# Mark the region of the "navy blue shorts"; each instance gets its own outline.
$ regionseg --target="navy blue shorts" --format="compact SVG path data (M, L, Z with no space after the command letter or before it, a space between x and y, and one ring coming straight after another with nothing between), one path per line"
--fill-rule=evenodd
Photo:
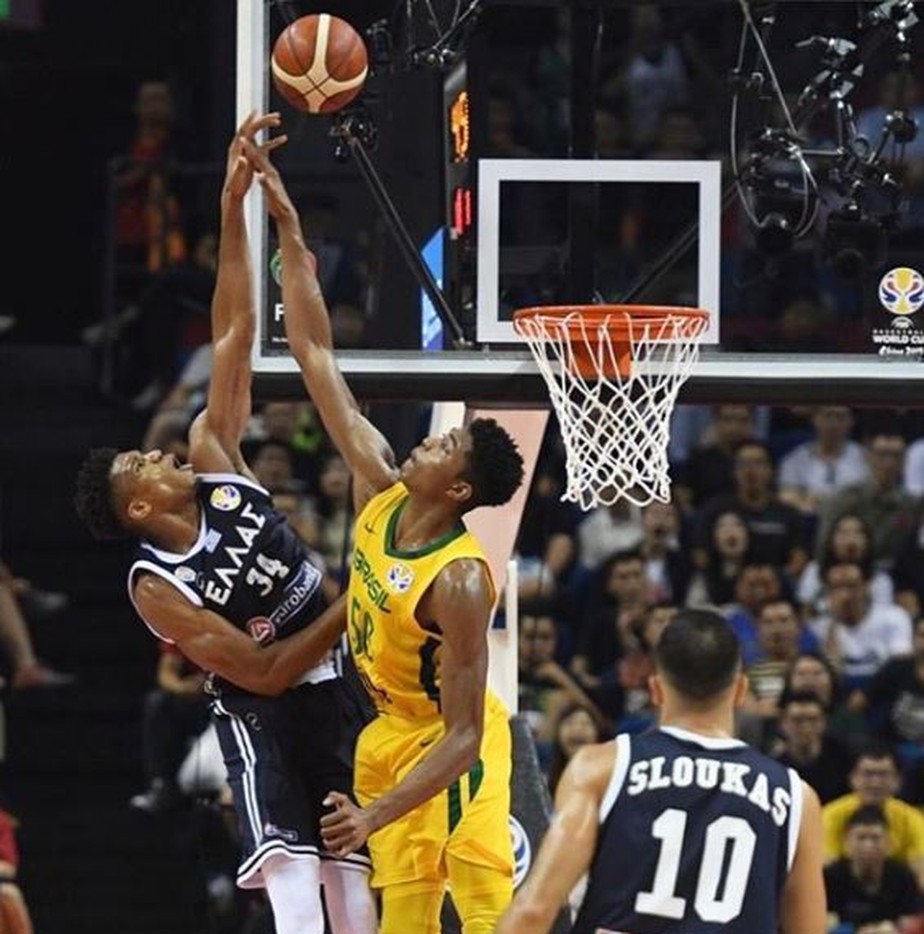
M262 697L242 692L225 690L213 703L213 714L233 796L241 835L242 859L236 880L241 888L258 888L264 885L261 868L267 858L279 854L295 858L321 858L369 870L370 862L366 849L339 859L324 850L318 821L327 810L321 802L332 789L353 797L353 761L356 738L368 718L352 687L339 677L316 684L306 684L274 697Z

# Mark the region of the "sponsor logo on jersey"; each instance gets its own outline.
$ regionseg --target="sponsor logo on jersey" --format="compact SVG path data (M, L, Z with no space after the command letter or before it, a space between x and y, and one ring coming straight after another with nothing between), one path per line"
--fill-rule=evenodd
M386 577L388 588L395 593L405 593L412 585L414 578L414 572L406 565L398 563L391 566L387 572Z
M891 314L900 318L914 314L924 305L924 276L917 270L906 267L896 267L885 274L879 282L879 298L882 305Z
M275 639L276 632L276 628L272 621L265 617L254 617L247 622L246 627L247 631L254 640L260 644L265 644L271 642Z
M191 583L195 581L197 577L196 571L191 568L184 566L179 566L175 572L175 577L180 581L186 583Z
M207 553L213 553L216 549L222 538L221 532L215 529L213 529L208 532L204 541L204 548Z
M508 815L508 822L511 835L515 865L513 883L514 889L518 888L530 869L532 857L531 846L529 838L521 823L512 815Z
M238 489L232 485L223 485L214 489L210 495L210 504L215 508L222 511L232 511L238 508L241 502L241 495Z

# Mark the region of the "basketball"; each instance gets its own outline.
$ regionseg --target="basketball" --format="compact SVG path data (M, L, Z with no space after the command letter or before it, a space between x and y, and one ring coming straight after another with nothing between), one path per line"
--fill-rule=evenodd
M362 36L346 21L328 13L301 16L285 28L275 41L271 61L271 70L274 84L281 95L295 108L313 114L334 112L346 106L361 91L368 72L367 50Z

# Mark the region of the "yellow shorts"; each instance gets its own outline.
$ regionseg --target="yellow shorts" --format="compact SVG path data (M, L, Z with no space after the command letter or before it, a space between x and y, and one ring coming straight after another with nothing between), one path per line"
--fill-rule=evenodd
M367 841L374 869L369 883L376 888L416 880L447 880L446 857L485 867L513 876L514 864L508 818L510 809L511 743L507 712L499 700L489 695L486 703L485 725L480 758L473 768L445 790L396 821L373 834ZM355 760L354 786L358 802L363 806L382 796L412 770L444 732L442 720L423 724L384 713L365 727L358 739Z

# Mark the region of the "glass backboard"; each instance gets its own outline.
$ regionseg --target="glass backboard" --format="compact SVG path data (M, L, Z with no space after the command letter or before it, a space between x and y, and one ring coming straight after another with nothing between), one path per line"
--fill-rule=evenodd
M642 4L607 2L575 12L570 4L522 0L324 6L365 32L374 70L354 112L368 134L361 148L381 185L378 195L354 149L345 143L339 118L298 113L274 94L267 63L273 40L289 19L315 11L311 4L238 0L238 112L269 106L280 109L291 141L278 157L321 259L322 283L334 314L343 370L359 396L541 402L544 388L509 322L519 305L606 302L700 305L713 313L711 331L683 399L920 404L924 396L924 142L922 27L914 3L788 2L765 4L712 0ZM275 245L257 194L248 206L263 313L253 364L266 394L296 393L297 371L285 345L280 294L270 266ZM384 191L456 322L434 327L434 307L382 208Z

